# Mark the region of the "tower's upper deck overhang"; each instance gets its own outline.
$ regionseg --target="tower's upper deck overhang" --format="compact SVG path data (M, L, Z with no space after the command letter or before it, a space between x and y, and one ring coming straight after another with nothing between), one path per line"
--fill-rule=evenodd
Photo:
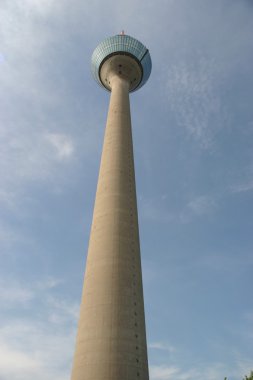
M130 92L134 91L138 89L144 85L148 79L150 75L152 66L151 59L148 49L140 42L134 38L127 35L122 34L108 38L99 44L93 53L92 58L92 72L95 79L99 84L109 90L110 88L105 81L101 76L101 70L106 61L116 56L129 57L136 62L139 68L139 74L135 82L130 87ZM121 71L119 65L119 72Z

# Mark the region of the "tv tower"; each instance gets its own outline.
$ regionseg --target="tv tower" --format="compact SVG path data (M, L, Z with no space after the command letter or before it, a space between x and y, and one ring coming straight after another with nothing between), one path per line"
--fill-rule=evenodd
M92 72L97 82L111 93L97 188L87 259L75 352L71 380L149 380L141 266L137 208L132 138L129 93L137 90L145 84L151 72L151 58L148 50L141 42L123 33L109 38L98 45L92 56Z

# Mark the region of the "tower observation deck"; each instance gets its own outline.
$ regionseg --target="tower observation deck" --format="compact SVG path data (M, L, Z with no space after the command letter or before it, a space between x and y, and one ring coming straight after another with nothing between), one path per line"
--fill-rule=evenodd
M149 380L141 266L137 206L132 138L129 93L137 90L145 84L151 72L151 59L148 49L137 40L127 35L122 34L108 38L97 46L92 56L92 72L95 79L99 84L111 93L98 181L90 236L76 344L71 380Z

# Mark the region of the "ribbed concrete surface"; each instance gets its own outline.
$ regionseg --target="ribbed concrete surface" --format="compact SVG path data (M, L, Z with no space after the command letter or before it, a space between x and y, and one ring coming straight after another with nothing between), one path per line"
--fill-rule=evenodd
M76 347L71 380L148 380L148 370L144 312L141 268L134 168L131 127L129 99L129 86L128 82L114 75L110 80L112 89L99 176L89 246L81 308Z

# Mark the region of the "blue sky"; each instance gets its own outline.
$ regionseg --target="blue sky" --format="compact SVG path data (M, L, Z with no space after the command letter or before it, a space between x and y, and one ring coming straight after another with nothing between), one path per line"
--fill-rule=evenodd
M68 380L70 376L85 261L109 95L93 81L90 71L90 57L97 44L105 38L118 33L122 30L141 41L150 49L153 67L149 81L141 90L131 95L132 115L148 343L149 351L150 380L222 380L226 375L231 380L240 379L253 368L253 302L252 298L253 238L252 228L253 194L253 67L252 32L253 3L248 0L147 0L109 1L2 0L0 4L0 217L0 380Z

